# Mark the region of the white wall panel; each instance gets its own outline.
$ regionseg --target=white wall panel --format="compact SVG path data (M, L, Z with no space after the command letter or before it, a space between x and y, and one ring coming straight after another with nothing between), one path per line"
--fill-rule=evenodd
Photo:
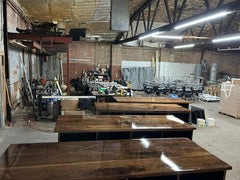
M188 82L194 81L195 69L196 64L180 63L164 62L160 62L160 68L159 77L155 79L158 81L162 80L163 82L164 78L166 81L181 80ZM131 61L123 60L122 63L122 68L144 67L151 67L151 62L149 61Z
M123 60L122 63L122 68L126 68L141 67L151 67L151 62L149 61L131 61Z

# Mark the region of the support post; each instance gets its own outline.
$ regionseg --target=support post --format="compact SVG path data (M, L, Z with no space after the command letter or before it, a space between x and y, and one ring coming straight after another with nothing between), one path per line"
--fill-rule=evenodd
M1 54L0 57L0 89L2 89L2 83L4 80L2 78L2 63L3 59ZM0 127L3 127L4 125L4 117L3 113L1 113L0 118ZM3 112L3 107L2 104L3 106L2 102L2 98L3 96L1 91L0 96L0 111Z
M69 43L67 43L67 94L69 97L70 93L70 78L69 63Z
M4 25L3 23L4 37L4 46L5 62L5 76L8 83L9 77L9 58L8 53L9 49L8 44L8 33L7 16L7 0L3 0L3 19ZM10 123L12 121L11 112L11 108L8 103L6 103L7 113L7 119ZM7 83L6 86L8 86ZM6 96L7 98L7 93Z
M110 74L108 75L111 75L110 77L110 81L112 81L112 76L113 62L112 63L113 59L113 54L112 50L113 52L113 47L111 46L113 46L111 43L110 48L110 67L109 65L110 71L109 70Z

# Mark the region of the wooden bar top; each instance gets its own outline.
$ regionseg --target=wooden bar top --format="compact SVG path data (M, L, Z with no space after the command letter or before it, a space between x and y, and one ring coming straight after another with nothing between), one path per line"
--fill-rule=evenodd
M127 112L132 113L130 112L148 113L146 112L153 113L176 113L188 113L192 112L188 109L176 104L155 104L137 103L103 103L95 102L96 113L97 112Z
M100 141L71 142L57 143L29 144L22 144L10 145L0 159L0 180L61 180L71 180L75 179L84 180L117 180L121 179L171 175L175 175L222 171L230 170L231 166L222 161L188 139L182 138L170 139L158 139L152 140L148 139L130 140Z
M65 133L90 132L107 132L142 131L155 131L159 130L172 131L176 131L192 130L196 129L196 128L187 123L172 115L156 115L152 116L148 115L92 115L90 116L60 116L58 119L55 128L54 132Z
M151 103L168 104L190 104L191 102L184 100L180 98L175 98L159 97L113 97L117 102L122 103Z

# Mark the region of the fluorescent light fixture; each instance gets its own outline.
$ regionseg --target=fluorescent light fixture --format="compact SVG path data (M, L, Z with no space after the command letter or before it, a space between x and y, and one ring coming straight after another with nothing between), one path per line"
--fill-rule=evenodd
M194 20L190 22L179 25L174 27L174 29L179 29L190 26L204 22L219 18L223 17L230 13L231 12L225 11L224 12L216 13L218 14L211 15L207 17L196 20Z
M195 46L195 44L186 44L184 45L180 45L174 46L174 49L180 49L187 48L191 48Z
M139 39L140 40L150 37L154 35L156 35L160 33L161 32L154 32L156 33L147 34L149 35L140 36Z
M166 35L153 35L152 37L164 39L174 39L181 40L184 38L181 36L174 36L168 35L170 36Z
M240 34L236 35L235 35L228 37L216 38L211 41L214 43L218 43L222 42L233 41L240 40Z

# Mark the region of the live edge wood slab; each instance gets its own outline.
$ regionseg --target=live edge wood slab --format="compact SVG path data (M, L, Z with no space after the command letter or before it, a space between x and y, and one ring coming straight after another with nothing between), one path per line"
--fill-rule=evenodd
M177 104L186 108L189 108L190 101L187 101L180 98L175 98L159 97L113 97L117 102L122 103L149 103L156 104Z
M231 166L219 159L188 139L182 138L170 139L150 139L128 140L102 141L91 141L75 142L53 143L31 144L20 144L10 145L0 159L0 180L80 180L137 180L161 179L168 180L224 180L226 171L231 169Z
M181 137L186 137L192 139L193 130L197 129L196 128L187 123L172 115L93 115L89 116L59 116L54 131L59 133L59 142L70 141L99 140L105 140L128 139L151 138L158 138Z
M125 114L130 115L128 114L135 115L174 115L181 119L185 122L189 123L190 110L179 105L175 104L163 104L133 103L106 103L96 102L94 103L95 107L95 110L96 114Z

